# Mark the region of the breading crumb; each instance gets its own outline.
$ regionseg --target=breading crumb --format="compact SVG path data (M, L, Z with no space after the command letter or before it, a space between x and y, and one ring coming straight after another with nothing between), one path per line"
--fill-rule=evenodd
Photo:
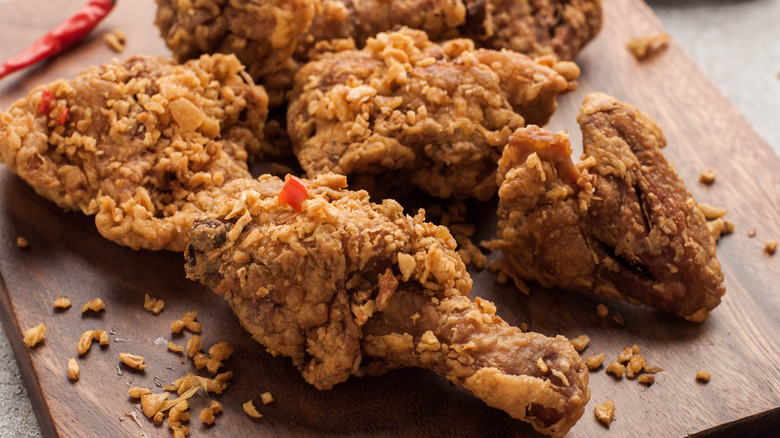
M186 345L187 354L190 358L194 357L197 353L201 352L204 346L201 337L196 335L189 339Z
M78 380L80 376L80 368L78 363L75 358L70 358L68 362L67 370L68 378L74 382Z
M66 297L62 296L54 300L53 305L55 308L66 309L71 307L72 303L70 299Z
M707 220L712 220L717 219L723 217L727 214L727 209L722 207L718 207L705 203L697 203L700 209L704 215Z
M132 387L128 389L128 395L133 398L136 399L140 399L142 396L152 394L152 393L151 389L147 388L137 387Z
M667 48L670 40L670 35L663 33L637 37L632 39L627 43L627 47L637 60L642 61L662 52Z
M521 322L520 328L522 332L526 332L528 331L528 327L527 323L523 322L522 324Z
M197 311L191 311L186 313L183 317L179 319L174 321L171 325L171 333L180 333L182 329L187 328L190 332L195 333L201 333L202 327L200 323L195 321L197 315Z
M770 256L775 254L776 250L777 252L778 242L775 240L770 240L765 243L765 250Z
M208 407L204 408L203 408L199 416L200 420L205 424L209 425L213 425L215 421L215 419L214 412Z
M585 359L586 363L586 364L590 370L593 370L599 368L603 363L606 359L605 355L603 354L600 354L596 355L590 356Z
M613 317L612 320L614 323L620 326L623 326L625 323L625 321L623 317L618 315Z
M164 307L164 301L149 297L149 294L145 294L144 299L144 306L143 304L144 309L157 315L163 311Z
M173 352L179 353L184 351L184 347L182 345L169 341L167 345L169 350Z
M214 414L218 414L222 412L223 409L222 404L215 400L212 400L211 403L210 408Z
M714 169L710 168L700 174L699 179L700 182L704 184L712 184L715 180L717 176L717 173Z
M111 49L118 53L124 52L126 41L126 35L123 30L117 29L113 33L109 33L105 34L104 38L107 43Z
M605 424L608 428L614 418L615 410L614 402L612 400L608 400L608 401L596 406L594 411L597 418L604 424Z
M638 377L638 382L640 383L647 384L648 386L653 384L655 379L654 375L650 374L643 374Z
M717 219L709 221L706 223L708 231L715 241L719 240L723 235L729 234L733 232L735 228L734 223L728 220L724 220L723 218L717 218Z
M617 362L611 362L607 367L605 372L613 374L616 378L620 379L624 373L626 369L627 368L623 365Z
M756 230L754 227L750 227L749 229L748 227L747 234L749 238L751 238L755 237L757 233L756 234Z
M120 353L119 356L120 360L126 365L131 368L141 371L145 369L147 365L145 363L145 359L141 356L135 355L128 353Z
M26 248L29 246L29 242L26 238L22 237L18 237L16 243L18 248Z
M603 318L607 317L609 312L607 307L606 306L602 304L598 304L597 307L597 312L598 316Z
M261 394L261 398L264 405L268 404L274 401L274 399L271 393L269 392L265 392Z
M663 369L663 368L659 366L655 365L646 365L644 368L644 372L650 374L654 374L664 370Z
M570 341L573 346L577 352L581 352L585 350L589 344L590 340L589 336L583 334L575 338Z
M622 364L628 362L634 354L633 351L632 347L625 347L620 354L618 359L617 362Z
M81 311L82 314L90 310L94 312L99 312L105 309L105 305L101 298L97 298L87 302L82 308Z
M23 338L23 342L30 348L32 348L44 339L46 334L46 328L44 323L40 323L40 324L32 328L28 329L25 333Z
M710 378L711 378L711 374L705 370L699 369L696 374L696 379L704 383L709 382Z
M262 413L261 415L256 409L254 405L252 400L248 401L242 405L243 407L244 412L249 416L253 418L258 419L262 417Z

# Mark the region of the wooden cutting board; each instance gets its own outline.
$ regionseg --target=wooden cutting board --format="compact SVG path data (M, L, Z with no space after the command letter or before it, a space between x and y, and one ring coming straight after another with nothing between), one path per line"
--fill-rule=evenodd
M530 427L486 405L443 379L423 370L402 370L377 378L353 378L329 391L319 391L306 384L285 357L271 357L243 331L222 298L185 278L180 253L133 251L100 238L90 217L64 212L36 195L26 184L3 168L0 172L0 293L2 316L44 436L83 437L170 437L170 431L146 420L126 393L129 386L155 386L194 371L191 363L166 350L167 339L184 344L191 335L171 336L169 324L189 310L197 310L207 346L225 339L237 350L225 365L235 373L231 387L217 399L226 407L213 427L206 427L195 417L208 400L196 395L190 425L194 436L538 436ZM681 436L706 430L701 436L760 433L780 424L780 292L780 253L771 258L763 250L765 240L780 238L780 160L673 41L666 53L640 65L624 48L629 37L664 31L656 16L641 0L605 0L606 24L600 36L576 59L583 71L578 91L564 97L549 127L570 130L575 146L581 140L574 117L585 93L605 91L650 113L664 129L669 145L665 151L699 201L727 207L737 230L718 244L718 255L725 271L728 293L709 321L696 325L651 310L565 292L534 289L527 298L510 286L496 284L495 273L474 271L474 294L496 301L500 315L513 324L527 323L530 329L550 336L587 334L593 339L584 356L603 353L613 361L624 347L637 343L650 363L664 367L650 388L628 379L616 380L602 369L591 373L592 399L584 415L568 436ZM167 54L152 24L155 8L152 0L123 1L95 34L84 44L47 63L0 81L0 108L6 108L35 85L74 73L114 57L102 35L121 27L129 37L124 57L136 53ZM0 58L6 59L73 12L82 1L0 2ZM79 360L82 376L76 384L67 381L67 358L77 357L76 345L81 332L97 328L111 331L111 346L93 349ZM493 237L496 203L469 203L469 214L480 227L476 240ZM610 399L616 403L616 419L608 430L593 417L593 406ZM45 342L31 350L21 342L24 330L42 322L49 328ZM144 355L150 366L140 373L118 365L120 351ZM158 317L141 309L145 292L165 301L165 310ZM106 301L106 310L97 315L81 316L80 305L97 296ZM596 304L603 303L626 320L624 327L595 315ZM255 421L242 414L241 403L253 398L265 417ZM698 175L710 166L718 171L718 180L710 187L697 182ZM55 312L51 302L58 296L70 296L75 307ZM713 374L709 384L698 383L694 376L700 367ZM263 407L258 399L269 390L277 401ZM28 238L29 248L16 247L17 236ZM748 229L755 228L756 237L748 238Z

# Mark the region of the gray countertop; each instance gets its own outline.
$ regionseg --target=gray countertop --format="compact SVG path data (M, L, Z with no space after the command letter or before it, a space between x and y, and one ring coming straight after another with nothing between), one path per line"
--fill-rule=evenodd
M654 9L672 36L737 108L745 118L776 152L780 154L780 45L780 0L647 0L648 4ZM0 437L39 437L41 434L5 331L0 324ZM610 0L603 0L604 6L609 7Z

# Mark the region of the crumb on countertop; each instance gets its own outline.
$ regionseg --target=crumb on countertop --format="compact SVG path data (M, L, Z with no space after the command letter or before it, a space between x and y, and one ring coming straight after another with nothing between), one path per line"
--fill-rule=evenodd
M22 237L17 237L17 239L16 243L19 248L26 248L29 246L29 242L26 238Z
M708 221L706 223L709 234L717 241L724 235L732 233L735 228L734 222L720 218L714 220Z
M143 304L144 309L157 315L163 311L164 307L164 300L159 300L155 298L151 298L149 294L145 294L144 299L144 306Z
M710 168L700 174L699 179L700 182L704 184L712 184L715 180L717 176L717 173L714 169Z
M770 240L765 243L765 251L770 255L774 255L777 250L778 245L778 241L774 240Z
M700 202L698 204L700 209L704 215L707 220L712 220L717 219L723 217L727 214L727 209Z
M599 354L597 355L590 356L585 359L586 364L590 370L594 370L600 367L606 359L605 354Z
M68 362L67 368L67 372L68 378L72 381L77 381L80 377L80 368L78 363L75 358L70 358Z
M145 361L142 356L130 354L131 353L120 353L119 356L120 360L126 365L131 368L141 371L145 369L147 365L146 366Z
M696 373L696 379L704 383L709 382L710 378L711 378L711 374L705 370L699 369Z
M607 367L605 372L613 374L616 378L620 379L624 373L626 369L627 368L623 365L617 362L611 362Z
M198 316L196 311L189 311L181 318L172 322L171 325L171 333L180 333L182 329L187 328L190 332L195 333L201 333L202 329L201 324L194 319Z
M603 304L598 304L597 307L597 315L603 318L607 317L609 312L607 307Z

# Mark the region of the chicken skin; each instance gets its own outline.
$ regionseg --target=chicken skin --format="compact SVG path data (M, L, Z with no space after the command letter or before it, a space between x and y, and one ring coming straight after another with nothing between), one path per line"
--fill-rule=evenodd
M511 272L519 278L536 281L543 285L616 298L657 308L696 322L704 321L726 293L721 268L716 256L715 242L708 232L704 216L688 189L661 153L666 141L659 126L646 114L605 94L592 94L586 97L577 118L583 134L584 160L575 166L566 134L553 134L537 127L522 128L513 134L499 165L499 239L493 244L503 252Z
M0 160L29 184L42 196L69 210L79 210L88 215L94 215L98 231L109 240L132 248L185 250L187 235L195 217L210 209L214 192L231 179L250 177L247 167L247 156L259 153L267 107L267 97L263 89L242 76L243 68L234 55L205 56L180 66L167 58L135 56L122 63L117 61L87 70L71 80L59 80L32 90L27 97L16 101L7 112L0 112Z
M424 32L403 27L400 31L383 33L369 39L364 50L347 50L325 55L303 67L297 76L288 111L287 127L296 156L310 178L329 171L350 176L361 186L368 188L359 181L390 180L415 185L437 197L475 198L485 201L496 192L495 172L498 160L512 132L527 123L544 124L556 108L556 97L574 88L580 70L572 63L548 59L537 62L523 55L508 51L474 50L472 40L459 39L440 44L430 42Z
M578 420L589 399L587 368L568 340L523 332L497 317L492 302L468 299L472 281L455 249L456 243L447 229L424 221L424 213L407 216L396 201L370 202L367 192L345 190L346 177L327 173L313 180L299 212L278 199L285 182L271 176L227 182L209 218L194 223L186 255L186 276L207 285L228 301L244 327L272 353L290 357L308 383L325 390L353 375L376 374L400 367L414 366L430 369L496 407L550 435L561 436Z

